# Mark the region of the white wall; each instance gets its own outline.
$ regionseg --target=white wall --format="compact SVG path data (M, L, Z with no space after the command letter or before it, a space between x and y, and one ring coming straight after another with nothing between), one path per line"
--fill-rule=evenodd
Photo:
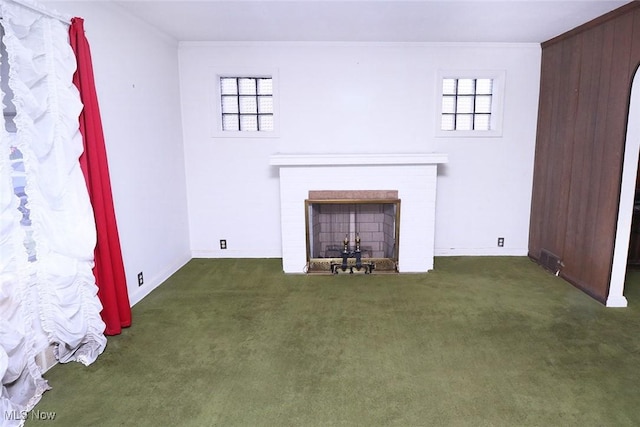
M86 34L91 47L95 78L103 123L115 206L131 303L135 304L190 259L188 221L181 121L177 48L177 43L156 30L124 13L116 6L103 2L66 2L48 1L45 6L65 14L84 18ZM144 286L138 287L137 273L144 272Z
M179 53L191 245L194 256L213 257L281 257L278 169L269 166L269 155L276 153L319 153L442 152L449 154L449 164L439 166L435 255L523 255L527 253L529 218L540 70L540 49L539 45L449 44L247 43L180 43ZM501 138L435 138L436 78L439 70L502 70L506 71L503 130ZM278 138L214 138L216 73L275 73L278 79L279 133ZM227 239L229 250L219 250L219 239ZM497 248L497 237L505 237L505 248ZM349 179L345 176L344 189L349 189Z

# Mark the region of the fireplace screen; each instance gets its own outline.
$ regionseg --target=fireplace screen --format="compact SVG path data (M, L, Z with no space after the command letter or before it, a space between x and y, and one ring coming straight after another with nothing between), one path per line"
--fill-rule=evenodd
M396 199L392 200L359 200L346 199L342 200L306 200L307 246L308 272L330 271L335 273L336 264L362 265L370 267L364 272L381 271L396 271L398 258L399 222L400 201Z

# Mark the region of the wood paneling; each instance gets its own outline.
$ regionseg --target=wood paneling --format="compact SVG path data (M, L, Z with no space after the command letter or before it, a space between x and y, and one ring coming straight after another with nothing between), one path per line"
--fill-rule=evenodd
M559 256L564 265L561 276L600 301L606 302L612 265L629 100L632 76L640 60L640 3L634 2L577 29L543 44L540 98L530 228L529 255L539 261L541 250L545 249Z

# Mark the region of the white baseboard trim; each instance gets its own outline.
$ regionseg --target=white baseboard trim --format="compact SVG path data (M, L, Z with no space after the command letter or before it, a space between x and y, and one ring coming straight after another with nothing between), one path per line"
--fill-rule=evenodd
M258 254L251 252L239 250L228 249L226 250L192 250L191 252L192 258L250 258L263 259L282 258L282 254Z
M628 302L625 296L609 296L606 302L606 307L617 308L625 308L628 306Z
M435 248L435 256L528 256L528 249L524 248Z

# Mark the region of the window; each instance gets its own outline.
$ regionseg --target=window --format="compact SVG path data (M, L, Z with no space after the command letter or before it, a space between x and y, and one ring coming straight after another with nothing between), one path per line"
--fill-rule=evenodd
M437 136L464 137L483 137L500 136L502 131L502 98L504 82L504 72L497 71L481 72L468 71L466 72L441 72L438 77L438 101L436 131Z
M491 114L493 79L484 78L482 79L476 79L466 78L462 79L452 78L446 78L442 80L442 107L441 130L445 131L462 130L468 131L473 130L479 130L486 131L491 129Z
M221 126L223 131L257 132L274 131L274 113L273 82L271 77L220 77L220 84Z

